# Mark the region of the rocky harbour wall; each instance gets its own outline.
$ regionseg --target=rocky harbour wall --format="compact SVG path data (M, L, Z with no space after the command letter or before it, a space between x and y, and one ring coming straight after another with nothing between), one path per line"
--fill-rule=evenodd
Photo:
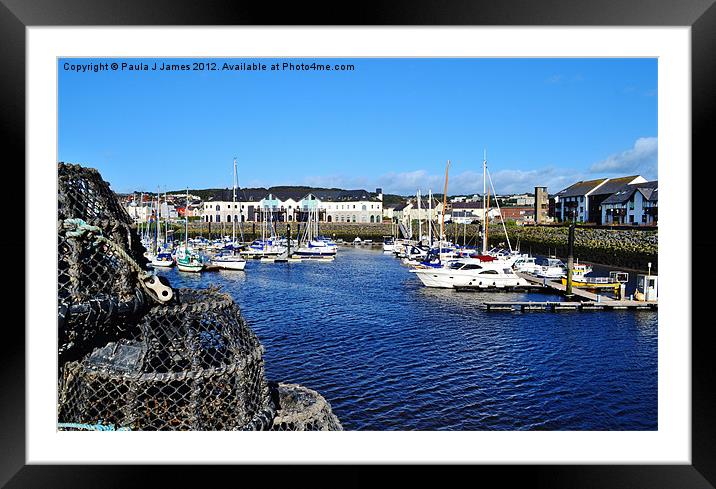
M577 227L575 233L574 256L582 261L633 269L645 270L650 262L654 271L658 268L658 231L654 229L617 229ZM516 226L507 229L513 248L518 243L522 251L545 255L550 254L566 258L568 251L568 226ZM506 241L502 226L490 226L488 237L492 246Z

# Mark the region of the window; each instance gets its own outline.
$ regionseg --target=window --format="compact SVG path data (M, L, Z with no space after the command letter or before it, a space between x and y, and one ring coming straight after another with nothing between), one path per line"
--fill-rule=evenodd
M490 274L495 275L500 274L495 270L487 270L480 272L481 276L483 274Z
M219 211L220 209L220 205L217 204L216 206L216 210Z
M463 270L476 270L481 269L483 268L479 265L475 264L468 264L464 266Z
M219 222L221 222L221 217L218 213L216 216L216 220L217 224Z

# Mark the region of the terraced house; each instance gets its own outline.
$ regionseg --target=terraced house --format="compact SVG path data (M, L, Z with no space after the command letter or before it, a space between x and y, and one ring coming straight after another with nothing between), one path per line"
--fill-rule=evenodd
M560 221L587 222L599 225L603 223L602 203L609 197L621 189L626 185L644 183L646 179L638 175L615 178L603 178L586 181L580 181L555 194L555 217Z
M602 223L607 224L656 225L658 224L658 181L647 182L625 185L602 202Z

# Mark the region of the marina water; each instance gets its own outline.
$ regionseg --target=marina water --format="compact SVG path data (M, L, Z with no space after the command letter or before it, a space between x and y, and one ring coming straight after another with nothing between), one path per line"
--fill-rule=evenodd
M657 430L657 312L651 311L552 312L487 312L480 309L480 303L493 300L560 300L559 296L540 293L491 292L463 292L426 288L391 254L383 254L379 248L341 247L335 262L268 263L249 261L245 271L225 271L190 274L171 269L157 272L167 277L174 287L206 287L218 284L238 302L243 314L264 345L267 378L305 385L325 395L346 430Z

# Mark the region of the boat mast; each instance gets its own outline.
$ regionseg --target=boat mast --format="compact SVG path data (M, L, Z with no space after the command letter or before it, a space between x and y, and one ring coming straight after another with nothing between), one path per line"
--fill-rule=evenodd
M185 214L185 245L184 250L185 248L185 255L188 251L188 207L189 203L188 196L189 196L188 192L188 188L187 186L186 193Z
M165 190L165 204L167 208L167 214L165 217L165 249L168 249L168 227L169 221L168 223L169 211L167 197L167 193Z
M428 225L429 229L428 228L429 234L429 245L431 249L432 247L432 234L433 224L432 203L432 192L430 188L429 191L429 227Z
M233 165L233 179L232 183L233 185L233 193L232 197L235 208L236 207L237 173L237 160L234 156ZM233 227L232 225L232 254L236 254L234 249L235 247L236 233L236 213L232 220ZM236 211L234 208L234 214Z
M421 194L419 188L416 193L417 204L418 212L418 226L419 230L418 237L419 244L422 240L422 227L421 206Z
M486 244L489 240L488 241L489 226L486 220L485 233L485 242ZM487 193L487 205L489 208L490 202L490 189L488 186Z
M154 243L154 254L156 255L158 250L158 246L159 224L160 215L159 202L160 196L159 189L158 185L157 198L157 207L155 216L155 220L156 226L155 224Z
M448 179L448 172L450 164L450 160L447 160L445 175L444 196L443 200L442 219L441 221L440 240L444 240L444 226L446 207L447 201Z
M487 219L486 196L487 189L486 180L486 149L484 150L483 167L483 233L482 254L486 253L487 249Z
M139 233L140 235L140 239L143 243L144 239L144 227L145 229L144 222L144 215L143 196L143 192L140 193L139 206L139 210L141 210L140 229Z

